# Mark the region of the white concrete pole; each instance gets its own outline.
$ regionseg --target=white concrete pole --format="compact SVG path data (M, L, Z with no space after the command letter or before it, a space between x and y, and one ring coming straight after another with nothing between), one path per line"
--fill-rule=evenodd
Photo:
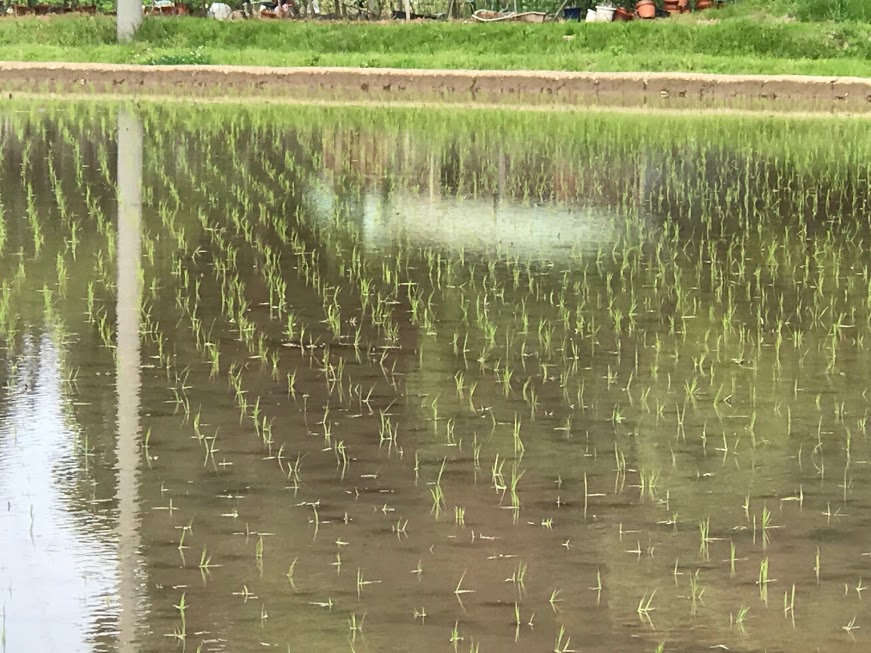
M119 595L120 609L118 650L122 653L134 653L138 650L136 636L139 607L139 569L140 527L138 493L138 467L140 455L140 394L141 380L139 331L142 290L142 281L140 260L142 207L141 200L143 134L140 120L130 111L123 109L118 114L118 169L117 330L116 382L117 402L117 437L116 448L117 470Z
M142 0L117 0L117 14L116 18L117 38L118 42L126 42L130 41L141 24L143 19L143 9Z

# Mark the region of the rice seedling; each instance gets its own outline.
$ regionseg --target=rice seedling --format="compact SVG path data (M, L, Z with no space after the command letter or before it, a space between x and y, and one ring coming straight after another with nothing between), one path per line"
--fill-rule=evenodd
M463 641L464 637L460 635L459 627L456 621L451 632L450 642L455 652L458 650L459 643Z
M793 584L790 592L784 591L784 616L785 618L788 614L794 624L795 616L795 585Z
M767 605L768 599L768 583L773 581L768 578L768 558L764 558L760 563L759 572L757 582L759 589L759 595L761 600Z
M186 641L187 632L186 625L186 615L187 605L185 601L186 594L182 593L181 597L178 604L174 604L173 606L179 612L179 624L174 632L175 637L182 642Z
M699 570L696 570L690 577L690 594L689 598L691 602L691 616L695 616L697 611L698 604L702 602L702 597L704 590L701 586L699 580ZM677 585L678 567L678 563L676 560L674 571L675 582Z
M522 562L518 562L511 576L505 579L505 581L513 584L516 590L518 597L521 598L525 590L525 578L527 570L527 565Z
M655 609L652 604L657 590L655 588L651 593L643 595L639 601L636 611L640 619L648 624L652 624L651 614Z
M841 628L853 637L853 632L861 627L855 624L856 620L855 616L845 625Z
M566 634L564 626L561 625L554 643L554 653L573 653L574 649L570 649L571 643L571 637Z
M351 632L352 642L355 641L357 636L363 636L363 627L366 615L364 612L358 619L357 613L352 613L349 619L349 629Z
M381 580L365 580L362 571L359 567L357 570L356 588L358 601L361 599L362 589L366 586L374 584L378 584L382 582Z
M454 593L462 607L462 595L470 593L474 593L475 590L464 588L462 586L464 580L467 572L465 569L457 583Z
M700 542L699 547L699 552L705 561L709 559L709 544L712 540L709 534L710 532L710 518L706 518L705 520L699 522L699 538Z

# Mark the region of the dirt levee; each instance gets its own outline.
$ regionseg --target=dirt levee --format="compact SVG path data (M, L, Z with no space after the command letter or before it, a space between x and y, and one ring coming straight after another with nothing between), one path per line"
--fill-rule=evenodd
M110 64L0 62L0 89L6 97L21 93L138 96L144 97L171 96L195 99L228 98L300 101L336 100L384 102L454 102L484 104L575 106L647 106L661 108L720 107L757 109L871 112L871 79L855 78L787 76L747 76L665 73L583 73L561 72L374 69L342 68L277 68L221 66L145 66Z

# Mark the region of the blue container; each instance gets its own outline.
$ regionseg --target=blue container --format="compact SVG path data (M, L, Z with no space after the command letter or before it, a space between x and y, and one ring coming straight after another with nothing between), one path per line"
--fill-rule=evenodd
M580 7L565 7L563 11L565 20L570 21L568 20L580 21L582 11Z

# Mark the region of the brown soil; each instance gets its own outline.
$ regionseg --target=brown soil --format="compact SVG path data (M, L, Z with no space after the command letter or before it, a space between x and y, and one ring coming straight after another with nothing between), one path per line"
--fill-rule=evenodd
M143 66L104 64L9 62L0 64L0 92L8 96L24 93L127 96L182 96L189 99L227 98L302 101L435 102L538 106L612 106L665 108L669 109L703 107L757 110L871 113L871 79L798 76L747 76L670 73L583 73L520 71L466 71L336 68L278 68L222 66Z

